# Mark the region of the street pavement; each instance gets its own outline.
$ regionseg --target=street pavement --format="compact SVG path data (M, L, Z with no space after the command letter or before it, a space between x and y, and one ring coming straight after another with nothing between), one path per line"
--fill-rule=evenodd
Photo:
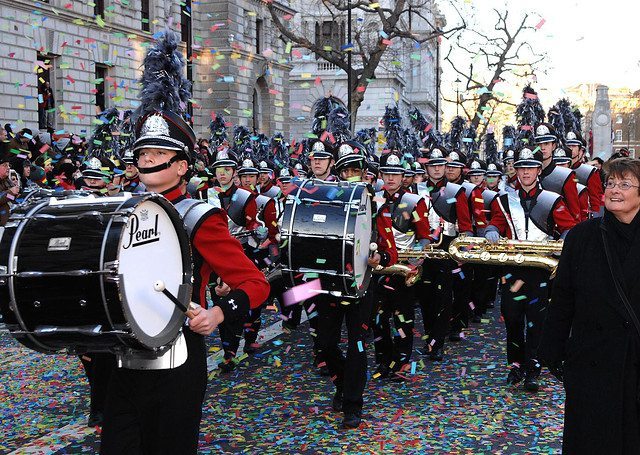
M418 320L415 333L414 363L407 382L398 384L372 379L368 384L365 397L364 422L359 430L344 431L339 429L341 416L330 409L333 390L328 378L318 376L312 367L310 334L306 322L291 334L283 334L276 311L267 311L261 335L262 349L253 356L240 355L237 370L221 376L215 366L220 358L217 337L211 337L209 384L201 428L200 453L311 454L323 453L490 454L540 454L560 453L564 397L562 386L546 373L542 377L542 391L532 396L521 387L507 387L504 330L497 307L479 324L473 324L459 343L447 343L445 361L433 363L421 354L422 323ZM66 454L97 453L99 448L99 430L85 427L88 409L88 385L77 357L42 355L22 347L0 325L0 453ZM373 369L373 348L369 348L370 374Z

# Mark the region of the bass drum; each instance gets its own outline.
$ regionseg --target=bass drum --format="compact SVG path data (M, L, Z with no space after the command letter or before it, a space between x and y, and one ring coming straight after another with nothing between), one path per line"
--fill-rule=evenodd
M355 299L363 296L368 287L371 276L371 269L368 265L373 232L371 194L365 183L327 182L316 180L304 180L290 193L285 201L281 228L283 276L286 286L293 287L316 278L320 278L323 291L336 296Z
M0 310L10 333L28 348L47 353L54 353L63 350L76 353L91 351L122 352L129 349L155 350L171 343L179 334L186 317L167 296L153 288L156 281L163 280L166 289L188 304L190 297L192 269L189 239L179 214L170 202L160 195L126 193L117 197L76 197L71 194L62 199L54 197L37 197L17 208L0 234Z

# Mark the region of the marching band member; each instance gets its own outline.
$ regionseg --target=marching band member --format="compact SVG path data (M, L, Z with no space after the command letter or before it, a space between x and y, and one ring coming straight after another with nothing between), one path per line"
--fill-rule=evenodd
M504 151L503 158L503 167L504 171L503 182L505 191L516 189L517 181L517 175L516 171L514 167L514 161L515 153L513 149L508 149Z
M600 212L602 207L604 195L604 188L602 182L601 171L595 167L587 164L583 162L585 153L586 145L584 140L578 132L569 131L566 135L566 143L571 153L571 168L575 171L579 185L580 184L587 187L589 202L589 210L590 217L596 217L601 216Z
M114 370L108 392L101 446L101 454L197 454L200 421L207 380L206 349L204 336L209 334L221 323L240 319L266 299L270 288L262 273L246 258L238 241L230 236L224 211L201 202L189 203L182 181L193 161L195 135L189 125L174 111L187 104L188 95L183 92L184 85L176 84L172 93L154 94L152 80L166 91L176 79L180 81L180 74L163 76L158 67L165 68L165 73L176 67L176 60L184 65L184 59L177 49L178 37L168 31L147 54L143 76L143 97L135 130L134 152L142 181L149 191L161 193L181 212L190 235L194 267L193 304L188 312L189 324L168 351L152 359L133 356L134 363L128 363L129 356L119 357L121 367ZM218 300L213 308L207 308L205 293L208 283L215 274L232 288L227 296ZM165 85L157 81L158 77L169 77Z
M489 191L499 192L503 190L503 187L501 186L503 174L502 170L502 166L496 163L487 163L487 170L485 176L486 189L491 190Z
M253 236L259 226L257 219L257 207L254 194L237 186L233 179L237 176L238 161L233 152L224 149L217 152L214 163L211 165L220 186L210 189L208 193L208 203L214 207L223 209L227 213L228 228L231 235L239 240L248 256L256 245ZM224 352L224 361L219 364L220 370L224 373L234 371L236 364L233 360L236 355L240 341L242 328L239 324L222 323L219 330ZM219 291L224 283L219 283L217 293L220 298Z
M578 221L580 217L580 206L576 182L575 172L565 168L557 167L553 162L553 152L558 146L558 139L554 127L546 122L536 126L534 142L538 146L542 152L542 171L539 178L540 183L543 189L554 192L562 196L567 208L572 216Z
M567 209L561 196L556 193L543 190L538 180L542 170L543 154L539 151L534 153L531 149L523 148L517 153L514 165L516 169L520 190L504 193L494 200L491 210L491 220L484 236L492 243L497 243L501 236L511 239L536 241L543 242L558 235L562 238L576 224L576 220ZM524 379L526 391L536 392L539 388L538 379L541 369L536 355L548 302L549 271L539 268L517 266L507 269L507 273L503 278L505 284L501 302L501 312L505 322L507 337L507 360L511 368L507 378L507 384L516 385Z
M347 305L338 298L325 294L320 294L314 297L318 310L318 349L324 358L336 389L332 403L333 409L345 413L341 428L348 429L358 428L362 418L363 395L367 379L366 337L372 313L372 296L368 293L357 301L349 301ZM355 141L345 141L339 146L336 168L341 180L352 182L361 182L366 169L366 159L363 146ZM381 266L386 267L394 264L397 260L397 253L390 219L383 210L375 219L378 250L367 260L371 267ZM347 325L348 345L345 359L339 347L343 319Z
M376 290L374 322L373 329L375 340L376 359L379 363L374 377L387 377L392 374L391 381L404 381L402 372L408 369L413 347L413 332L415 312L414 308L415 300L414 288L406 285L404 276L393 275L389 277L382 276ZM389 213L392 225L392 230L398 250L419 251L431 242L427 208L425 199L418 195L410 193L403 187L406 170L402 164L403 156L396 152L391 152L382 156L379 169L384 181L383 190L376 193L377 209L384 214ZM393 339L391 335L390 318L393 318L395 329Z
M449 336L449 341L460 341L463 329L468 327L468 318L474 314L471 308L473 306L471 293L472 289L474 266L470 264L459 264L453 277L453 305ZM476 227L484 232L486 225L486 218L483 211L482 192L477 186L465 180L463 173L466 163L466 156L461 152L452 150L447 157L446 176L448 182L459 185L464 189L471 218L472 226ZM466 234L472 234L472 232L462 232Z
M278 237L279 231L277 210L275 201L266 195L256 193L259 171L252 159L247 157L242 160L241 166L237 171L242 184L241 188L251 192L255 197L257 208L257 220L263 225L257 229L265 229L266 240L248 254L259 269L264 269L269 266L278 258ZM264 304L259 307L250 311L249 317L244 326L244 337L245 341L244 352L250 354L255 352L260 346L256 341L261 325L261 314Z
M123 191L132 193L143 192L145 191L145 187L141 184L138 170L136 166L133 152L131 149L127 149L123 155L122 160L125 164L125 173L122 182L122 187Z
M579 221L584 221L588 219L590 211L589 208L589 193L587 187L580 183L576 183L577 187L580 206L580 212ZM559 147L554 151L553 160L554 164L559 167L570 168L571 162L571 158L563 148Z
M100 426L103 424L106 405L107 389L111 375L116 366L116 359L113 354L102 352L88 352L80 356L90 387L90 412L87 424L88 427ZM83 189L87 189L97 196L107 196L108 186L111 182L111 169L114 164L105 158L98 158L94 156L85 161L85 167L82 172L82 177L84 182Z
M473 157L467 164L467 173L468 183L474 186L470 200L470 209L473 213L474 229L474 235L483 237L490 218L490 209L493 199L498 196L498 192L487 189L486 179L488 171L488 165L482 160ZM470 264L473 271L471 291L472 301L471 309L472 321L477 323L481 322L481 317L486 311L495 294L497 283L497 268L489 264ZM495 173L496 164L491 163ZM498 181L498 177L493 177L494 182Z
M325 181L335 181L337 180L336 176L332 174L332 168L335 162L334 160L334 156L331 150L328 150L326 145L321 141L316 141L313 145L309 156L310 160L310 165L313 178Z
M412 167L408 162L404 168L404 172L402 180L402 188L407 192L413 192L415 188L414 182L416 174L415 170ZM394 152L399 153L398 150Z
M429 190L425 197L429 197L429 224L434 231L431 236L435 239L443 235L441 248L446 250L452 240L460 232L470 233L472 229L468 203L464 190L461 186L448 182L445 176L447 160L442 150L435 146L426 156L427 160L425 164L428 178L423 185ZM453 261L448 260L440 261L424 261L423 268L422 290L418 291L425 332L426 342L425 352L432 361L439 361L443 359L445 338L448 332L452 311L452 294L453 272L457 267Z

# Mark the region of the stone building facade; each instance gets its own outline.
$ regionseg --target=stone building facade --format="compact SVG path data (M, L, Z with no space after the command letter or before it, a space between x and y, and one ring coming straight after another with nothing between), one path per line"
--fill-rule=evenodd
M139 103L137 99L139 88L137 83L146 49L155 34L168 28L180 34L183 40L182 51L194 63L188 73L193 83L193 112L194 128L199 136L208 137L208 124L213 111L220 112L233 124L242 124L266 131L278 130L288 134L286 118L288 110L288 74L290 69L283 57L284 46L268 23L269 14L263 3L252 0L239 0L233 3L207 0L176 2L165 0L96 0L92 3L67 0L53 0L38 2L23 0L0 0L0 46L3 50L0 60L0 122L13 124L15 130L26 126L37 132L39 127L50 126L56 130L89 135L95 115L105 108L135 109ZM45 125L38 113L39 91L47 81L51 85L54 103L46 109ZM278 10L287 15L291 10L278 4ZM192 47L187 46L190 37Z
M355 130L378 126L387 106L397 103L405 119L411 106L417 106L431 123L435 121L438 92L436 88L437 74L440 70L437 39L433 39L419 45L410 40L395 39L392 46L386 51L376 72L376 79L368 84L363 101L358 111ZM332 94L347 105L347 74L336 66L316 57L312 52L299 48L293 51L291 60L294 67L290 74L291 111L290 116L292 137L303 137L310 129L313 115L312 105L318 99ZM291 0L291 6L301 13L293 19L293 26L310 39L318 39L324 32L323 28L330 20L323 8L307 1ZM421 13L427 16L432 23L444 29L445 21L434 2L430 0L421 9ZM411 31L420 37L434 31L426 22L414 14L411 26ZM344 20L332 30L340 35L334 41L343 44L348 41L345 36L346 12ZM363 19L360 10L353 10L353 31ZM405 21L401 28L410 29Z

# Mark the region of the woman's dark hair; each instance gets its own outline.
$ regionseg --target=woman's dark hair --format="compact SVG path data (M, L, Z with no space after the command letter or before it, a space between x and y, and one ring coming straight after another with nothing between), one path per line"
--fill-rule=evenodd
M605 181L611 177L622 178L626 175L633 175L640 183L640 159L630 158L618 158L613 160L612 160L605 163L603 168L605 173ZM640 192L640 188L638 188L639 194Z

